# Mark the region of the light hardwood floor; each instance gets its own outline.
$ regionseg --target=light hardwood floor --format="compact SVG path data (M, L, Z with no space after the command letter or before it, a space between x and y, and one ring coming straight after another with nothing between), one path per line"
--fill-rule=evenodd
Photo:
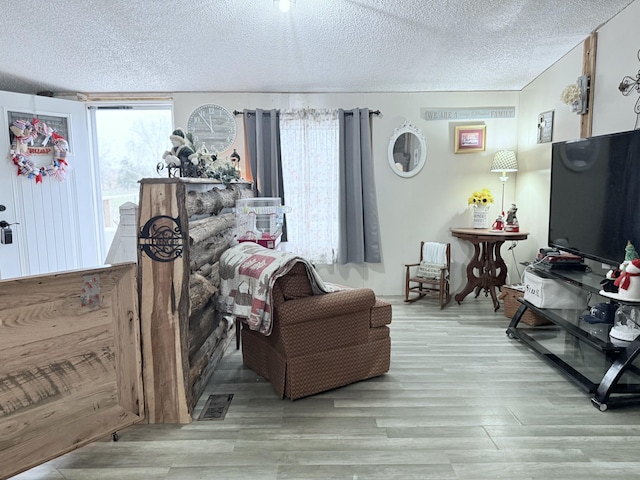
M406 305L399 297L387 297L393 304L391 369L386 375L293 402L277 398L268 382L242 366L241 354L231 347L208 386L196 412L196 419L205 400L211 393L231 393L235 395L224 421L195 421L188 425L137 425L121 431L118 443L106 438L13 478L18 479L127 479L244 479L267 480L302 479L473 479L640 479L640 407L600 412L590 405L590 397L518 342L504 335L508 322L501 312L493 313L490 298L468 296L461 306L453 302L441 312L429 299Z

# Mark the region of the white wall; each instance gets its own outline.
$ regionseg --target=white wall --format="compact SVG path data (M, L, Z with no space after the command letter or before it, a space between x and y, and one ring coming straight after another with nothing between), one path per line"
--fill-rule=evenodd
M522 243L521 258L533 258L538 248L546 246L548 237L548 216L550 185L551 143L536 144L537 115L550 109L555 111L553 138L554 143L580 137L580 116L570 112L568 107L561 102L560 95L565 86L574 82L582 73L583 44L580 44L523 90L520 97L520 110L518 120L518 158L520 170L517 177L516 197L519 208L519 220L526 225L531 234L528 240ZM617 89L624 76L634 77L640 69L638 54L640 47L640 37L636 26L640 18L640 2L635 2L599 29L597 38L596 67L594 86L593 119L592 136L635 129L636 116L633 109L639 95L635 91L626 98Z
M373 147L383 259L382 264L320 266L319 271L325 280L355 287L365 286L373 288L378 294L399 294L403 292L404 264L416 262L419 257L419 246L421 239L452 243L452 282L454 291L461 290L466 280L465 266L473 250L471 245L450 236L449 227L472 227L471 211L466 201L473 191L486 187L491 189L499 206L501 189L499 175L489 171L493 155L499 148L515 149L517 144L517 119L493 119L469 122L429 121L420 119L420 109L424 107L464 107L515 106L517 112L519 92L462 93L448 92L444 93L291 94L219 93L183 93L174 95L175 126L185 126L190 112L202 103L217 103L232 111L247 108L345 108L366 107L383 112L380 117L373 117ZM402 178L392 172L387 159L388 144L395 128L399 128L406 119L422 130L426 139L428 152L426 166L415 178ZM487 127L487 144L485 153L454 154L454 124L486 123ZM241 117L238 117L238 134L234 145L221 156L227 156L236 148L244 160L244 136ZM511 180L506 185L505 205L513 201L516 182ZM499 207L494 207L490 215L498 214Z
M554 110L553 142L580 137L580 116L570 111L568 106L560 101L560 95L565 86L576 81L582 70L582 44L570 52L559 62L544 73L522 91L520 99L521 110L518 120L518 154L519 170L517 176L516 195L520 223L525 225L530 234L529 238L519 246L521 258L530 260L534 258L538 249L547 246L550 184L551 150L552 143L537 144L537 123L539 113Z

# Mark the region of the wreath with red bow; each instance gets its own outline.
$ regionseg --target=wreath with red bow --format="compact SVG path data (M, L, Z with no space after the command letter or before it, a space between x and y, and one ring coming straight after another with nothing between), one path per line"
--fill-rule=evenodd
M44 176L53 177L62 182L66 176L66 169L68 165L66 159L69 149L67 140L46 124L34 117L31 121L21 119L14 121L9 128L13 136L10 149L10 158L17 168L17 174L31 179L35 179L36 183L41 183ZM38 136L45 136L39 148L47 147L51 140L53 149L53 159L50 164L37 168L31 158L30 147Z

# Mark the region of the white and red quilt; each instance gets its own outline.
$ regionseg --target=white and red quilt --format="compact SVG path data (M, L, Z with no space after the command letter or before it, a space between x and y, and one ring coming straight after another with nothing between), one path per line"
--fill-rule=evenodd
M271 317L272 289L277 279L289 272L294 265L299 262L305 264L311 285L313 294L329 293L331 289L326 286L313 267L307 260L287 252L268 249L257 244L249 242L243 242L225 251L220 258L220 290L218 296L218 310L230 316L243 318L250 329L256 330L265 335L271 335Z

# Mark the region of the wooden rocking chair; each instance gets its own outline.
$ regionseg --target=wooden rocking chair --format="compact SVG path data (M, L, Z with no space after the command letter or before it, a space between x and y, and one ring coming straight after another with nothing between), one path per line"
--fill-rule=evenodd
M413 302L426 296L434 297L438 296L440 308L443 309L449 302L451 297L450 292L449 276L450 264L450 243L444 244L422 241L420 247L420 263L409 264L405 264L406 271L405 280L405 302ZM417 294L410 299L410 293Z

